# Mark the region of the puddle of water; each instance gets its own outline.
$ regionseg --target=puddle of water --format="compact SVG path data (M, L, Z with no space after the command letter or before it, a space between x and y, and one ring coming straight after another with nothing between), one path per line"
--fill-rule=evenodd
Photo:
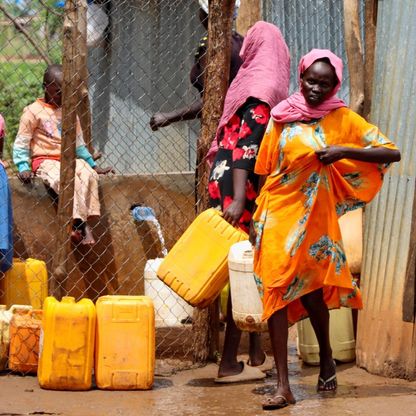
M154 210L150 207L144 206L135 206L132 210L132 215L135 220L139 222L144 221L151 222L155 226L158 237L161 244L161 251L163 256L166 257L168 253L166 248L165 241L161 227L159 222L156 217Z
M173 386L173 384L172 380L165 378L155 378L153 386L153 390L158 390L171 387Z

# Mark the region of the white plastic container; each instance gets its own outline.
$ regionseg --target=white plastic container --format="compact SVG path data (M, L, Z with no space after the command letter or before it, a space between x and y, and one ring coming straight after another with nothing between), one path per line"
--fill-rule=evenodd
M330 341L333 353L333 358L338 361L343 362L350 362L355 360L355 341L353 328L352 313L351 309L346 308L335 309L330 311ZM298 353L303 361L310 365L319 365L319 346L313 329L309 319L305 319L297 323L297 328L298 336L297 341Z
M244 331L257 332L267 331L267 322L263 322L261 318L263 313L263 306L256 281L253 272L253 250L250 241L241 241L231 246L228 257L228 262L233 318L238 328Z
M361 271L363 244L363 209L358 209L356 210L350 211L339 218L339 223L345 252L350 270L352 274L359 274Z
M193 314L193 307L186 302L173 291L173 290L157 277L157 271L163 259L161 258L148 260L146 263L144 273L144 283L145 295L149 297L153 300L155 311L155 327L168 327L181 325L181 320L185 319Z

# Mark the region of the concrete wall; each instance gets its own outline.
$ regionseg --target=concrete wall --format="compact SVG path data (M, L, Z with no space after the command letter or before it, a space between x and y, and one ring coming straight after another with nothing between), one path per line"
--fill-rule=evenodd
M68 294L77 297L86 296L92 299L104 294L144 294L143 273L146 260L160 256L160 245L155 235L155 229L146 223L138 224L133 221L129 209L132 203L141 203L154 209L161 224L168 250L194 218L194 199L193 194L194 178L193 174L167 174L165 175L148 175L118 176L102 178L100 185L100 196L102 211L102 216L94 226L94 233L98 241L92 248L81 247L73 248L71 255L72 269L65 282L65 288ZM10 178L10 184L12 189L15 227L15 256L23 258L31 257L44 260L50 272L56 248L55 244L57 232L56 213L54 205L43 184L38 179L32 187L24 186L15 178Z

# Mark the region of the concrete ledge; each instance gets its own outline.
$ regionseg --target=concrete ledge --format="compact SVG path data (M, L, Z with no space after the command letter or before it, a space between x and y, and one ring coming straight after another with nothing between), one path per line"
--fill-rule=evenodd
M100 182L100 196L102 215L100 219L94 226L94 233L98 243L91 248L81 247L73 249L71 255L71 270L63 285L67 293L78 298L85 296L95 300L98 296L106 294L144 294L143 272L146 260L160 256L160 244L151 225L145 223L139 224L134 222L130 213L130 206L134 203L142 203L154 209L160 222L168 250L172 246L194 218L194 176L190 173L173 173L170 174L103 177ZM24 185L15 177L10 179L14 210L15 232L15 256L23 258L33 257L44 260L50 272L56 248L57 225L56 220L56 209L42 182L38 179L30 186Z

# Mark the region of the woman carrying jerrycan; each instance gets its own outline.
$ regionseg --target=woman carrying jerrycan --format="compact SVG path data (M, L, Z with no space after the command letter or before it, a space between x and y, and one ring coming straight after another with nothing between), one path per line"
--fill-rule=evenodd
M329 309L341 307L362 308L361 292L352 277L346 260L338 221L338 217L371 201L381 188L383 176L389 164L400 160L400 151L379 130L347 107L344 102L335 96L341 85L342 77L342 60L328 50L313 49L301 59L299 66L300 91L278 104L271 112L272 119L268 126L257 157L255 172L260 176L260 190L250 232L250 240L255 247L254 270L263 283L264 293L263 303L264 307L263 319L267 320L277 369L277 390L275 395L266 399L262 409L278 409L296 402L289 385L287 355L288 326L309 316L319 344L320 352L320 370L317 386L317 391L335 391L337 387L336 370L329 339Z
M279 29L274 25L259 21L247 32L240 54L243 62L238 73L229 88L225 100L224 108L215 139L207 156L212 164L208 188L211 207L221 210L225 219L232 224L248 232L255 199L257 195L258 176L253 172L258 149L270 117L270 109L286 97L288 93L290 66L290 58L287 46ZM228 383L263 379L266 371L272 369L272 363L262 349L260 334L250 333L249 363L237 362L237 356L241 333L234 322L232 316L231 293L228 298L226 328L224 346L216 383Z

